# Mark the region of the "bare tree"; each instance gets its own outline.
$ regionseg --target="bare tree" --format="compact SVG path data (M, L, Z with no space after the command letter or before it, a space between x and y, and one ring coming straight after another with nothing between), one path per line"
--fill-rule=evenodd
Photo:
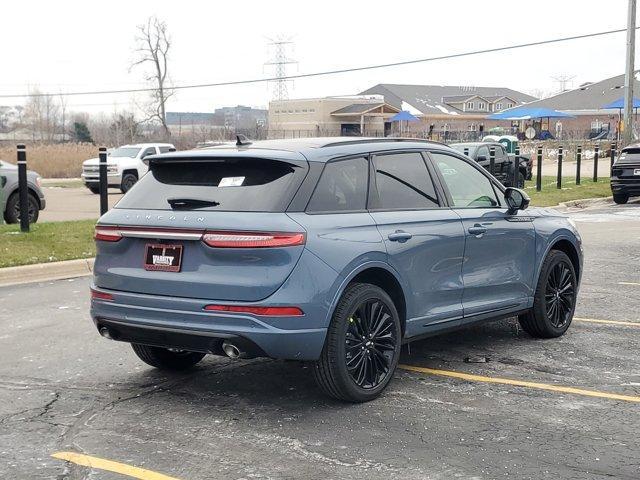
M56 103L54 98L50 95L44 96L36 96L29 97L24 109L24 123L26 128L29 129L34 140L38 140L52 142L56 139L56 134L59 126L58 122L60 117L60 107ZM32 93L39 93L39 89L35 88Z
M171 133L166 122L166 102L175 92L169 87L168 70L168 55L171 45L166 23L154 16L149 18L146 24L138 26L138 34L136 38L138 45L136 52L138 57L129 69L151 63L151 72L147 75L146 80L153 83L155 87L150 107L146 121L153 120L159 121L165 136L170 137Z

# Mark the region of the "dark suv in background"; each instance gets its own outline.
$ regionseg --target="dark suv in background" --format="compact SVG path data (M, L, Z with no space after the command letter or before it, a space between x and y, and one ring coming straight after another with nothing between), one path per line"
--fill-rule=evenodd
M640 144L633 144L622 149L612 168L611 177L611 186L614 202L618 204L626 204L630 197L640 196Z
M582 263L581 240L571 221L550 209L526 209L530 200L522 190L504 187L473 160L440 143L400 139L311 138L257 142L149 156L149 172L96 225L97 252L92 290L91 314L98 331L105 337L130 343L141 360L157 368L182 369L198 363L206 354L226 355L232 358L261 356L312 362L312 371L321 390L339 399L362 402L379 396L394 375L403 342L498 318L518 316L522 327L536 338L560 337L569 327L575 306Z
M449 146L462 153L465 153L488 171L490 170L490 148L495 147L495 161L493 175L506 186L515 186L519 188L524 188L525 180L530 180L532 177L532 163L530 159L524 156L518 156L508 153L500 142L468 142L451 144ZM518 163L518 176L517 185L513 185L513 169L516 162Z

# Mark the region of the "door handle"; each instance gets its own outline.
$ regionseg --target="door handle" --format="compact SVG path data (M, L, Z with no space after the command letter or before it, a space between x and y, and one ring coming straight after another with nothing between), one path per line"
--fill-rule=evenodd
M487 228L479 224L475 224L475 225L469 228L468 231L470 234L478 236L483 234L487 232Z
M405 242L410 239L412 238L412 234L408 232L397 230L396 232L388 234L388 238L390 241Z

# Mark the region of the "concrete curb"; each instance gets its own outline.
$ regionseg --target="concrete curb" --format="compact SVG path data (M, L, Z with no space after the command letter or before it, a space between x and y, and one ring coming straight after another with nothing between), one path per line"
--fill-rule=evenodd
M608 197L604 197L581 199L573 200L559 203L558 206L563 207L573 207L584 208L596 204L600 203L607 204L612 202L613 198L612 195Z
M91 275L93 270L94 258L82 259L66 261L46 263L13 267L0 268L0 287L14 285L45 281L65 279Z

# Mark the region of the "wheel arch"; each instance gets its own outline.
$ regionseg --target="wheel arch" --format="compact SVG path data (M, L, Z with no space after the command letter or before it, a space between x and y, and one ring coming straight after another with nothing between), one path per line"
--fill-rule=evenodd
M39 210L42 210L42 206L41 199L36 189L29 184L28 187L28 193L32 195L36 199L38 206ZM7 208L8 199L14 194L19 195L19 187L17 186L12 189L10 193L3 198L4 204L4 208Z
M582 269L581 258L578 247L577 247L572 239L566 236L555 237L552 241L550 241L548 246L541 258L537 269L536 280L536 285L539 278L544 260L552 249L561 251L567 255L571 261L575 271L578 282L581 277Z
M344 279L337 290L328 313L330 321L339 300L348 286L353 283L369 283L377 286L384 290L391 298L394 302L400 318L402 335L404 336L408 314L408 307L405 293L405 289L398 273L387 264L383 262L367 262L351 271Z
M128 174L133 174L138 180L140 177L140 176L137 168L133 167L131 168L127 168L122 171L122 178L124 178L124 176Z

